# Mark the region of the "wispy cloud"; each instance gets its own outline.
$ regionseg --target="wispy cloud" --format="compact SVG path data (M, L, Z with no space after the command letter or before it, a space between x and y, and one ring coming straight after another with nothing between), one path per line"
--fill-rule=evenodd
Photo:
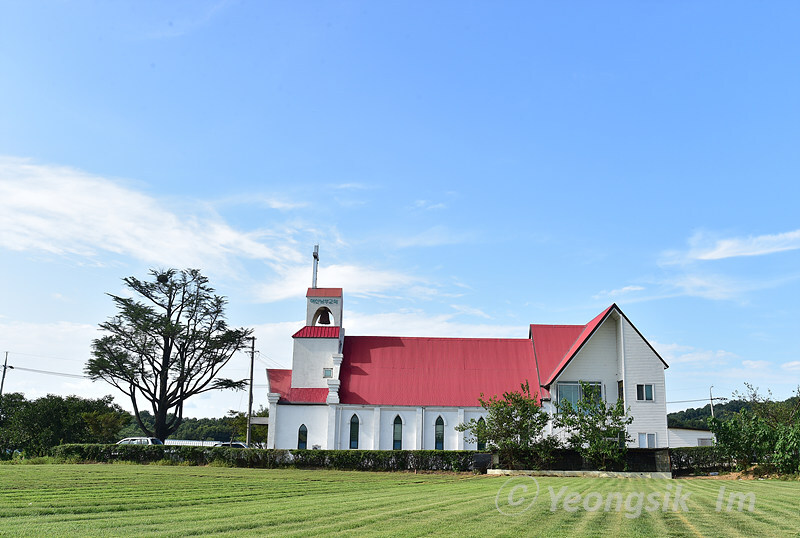
M413 207L417 209L428 210L432 210L443 209L447 208L447 204L440 202L434 202L427 200L417 200L413 203Z
M355 335L402 336L435 337L455 337L518 338L525 338L528 330L526 326L507 326L484 324L465 324L454 321L454 314L429 315L421 311L415 310L407 310L399 312L376 314L347 313L346 321L348 334Z
M375 186L367 184L354 182L352 183L345 183L334 185L333 188L337 190L370 190L375 188Z
M401 272L349 265L334 265L321 266L318 275L318 286L323 287L329 286L346 288L348 295L363 296L386 296L386 294L399 289L409 290L416 286L426 290L430 290L421 279ZM311 271L309 265L295 265L291 266L276 267L277 278L268 284L257 287L256 294L259 299L266 302L272 302L290 298L304 296L307 288L311 286Z
M599 299L612 298L630 294L639 291L645 290L645 288L641 286L635 285L627 286L609 291L604 290L593 296L594 299Z
M694 248L691 253L694 258L700 260L716 260L734 257L747 256L757 256L792 250L800 249L800 230L770 235L750 236L743 238L734 238L717 240L711 247L704 247Z
M736 354L725 350L706 350L678 344L665 344L652 341L654 347L668 364L672 365L681 363L708 366L711 365L721 365L730 364L739 358Z
M724 238L718 238L707 232L697 232L688 241L689 249L685 251L671 250L663 253L661 259L662 265L684 264L699 261L706 261L719 260L737 257L759 256L800 249L800 229L788 232L755 236Z
M800 372L800 361L790 361L792 362L787 362L782 364L781 367L783 369L792 372Z
M481 310L477 308L464 305L451 305L451 307L459 313L467 315L481 317L487 319L491 319L491 316L490 316Z
M65 256L75 256L93 261L99 260L102 252L128 256L153 264L183 267L215 268L223 271L238 257L278 263L292 263L303 259L290 239L266 242L269 233L264 231L244 232L233 228L207 207L202 214L180 215L163 202L111 180L66 167L35 164L27 160L0 157L0 247L16 251L35 250Z

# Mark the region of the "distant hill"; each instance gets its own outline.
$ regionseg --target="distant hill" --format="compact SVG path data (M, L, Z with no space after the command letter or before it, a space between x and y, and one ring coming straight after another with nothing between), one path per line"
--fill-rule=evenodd
M711 416L710 405L705 405L704 407L698 408L691 408L681 411L667 414L668 423L668 427L673 428L684 428L702 430L708 430L708 420ZM750 408L750 403L742 400L732 400L722 404L714 404L714 411L717 418L723 419L744 408Z

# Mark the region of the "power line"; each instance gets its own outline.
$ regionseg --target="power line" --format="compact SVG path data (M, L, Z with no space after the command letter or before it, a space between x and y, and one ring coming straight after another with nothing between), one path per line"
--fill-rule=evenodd
M27 368L16 366L9 366L9 369L19 370L37 373L59 376L64 377L83 379L90 379L88 376L58 372L57 372Z
M669 401L665 403L667 404L683 403L698 402L705 402L709 400L708 398L703 398L701 399L684 400L680 401ZM727 398L721 397L714 397L713 400L727 400Z

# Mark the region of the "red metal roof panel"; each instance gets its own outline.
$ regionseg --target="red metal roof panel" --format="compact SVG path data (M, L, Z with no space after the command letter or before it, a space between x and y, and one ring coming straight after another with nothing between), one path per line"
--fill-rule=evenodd
M544 376L542 384L549 387L555 379L583 346L588 340L594 332L607 317L612 309L616 308L615 303L610 306L584 326L572 344L567 350L557 365L550 371L549 375Z
M340 334L340 327L336 326L306 326L301 329L292 336L294 338L339 338Z
M306 297L342 297L342 288L308 288Z
M318 404L326 402L329 390L326 388L291 388L291 377L292 371L284 369L268 369L267 374L270 393L279 393L281 397L279 403L283 404L290 403L313 403Z
M530 339L478 339L346 336L344 344L341 372L340 400L343 404L470 407L479 406L478 398L482 394L487 398L509 391L518 391L526 379L536 393L537 377L532 345Z

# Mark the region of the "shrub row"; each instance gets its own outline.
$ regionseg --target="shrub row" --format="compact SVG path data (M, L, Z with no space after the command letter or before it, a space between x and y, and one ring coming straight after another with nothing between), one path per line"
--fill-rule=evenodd
M732 462L730 458L717 446L702 446L698 447L688 447L674 448L670 449L671 468L674 473L680 474L684 474L707 471L717 471L731 468Z
M490 462L490 455L471 451L429 451L313 450L282 450L240 449L224 447L197 447L191 446L69 444L56 447L52 450L52 456L59 460L70 462L88 462L107 463L117 461L145 463L165 462L190 465L220 464L238 467L261 468L293 467L298 468L327 468L343 470L384 471L416 470L437 471L485 471Z

